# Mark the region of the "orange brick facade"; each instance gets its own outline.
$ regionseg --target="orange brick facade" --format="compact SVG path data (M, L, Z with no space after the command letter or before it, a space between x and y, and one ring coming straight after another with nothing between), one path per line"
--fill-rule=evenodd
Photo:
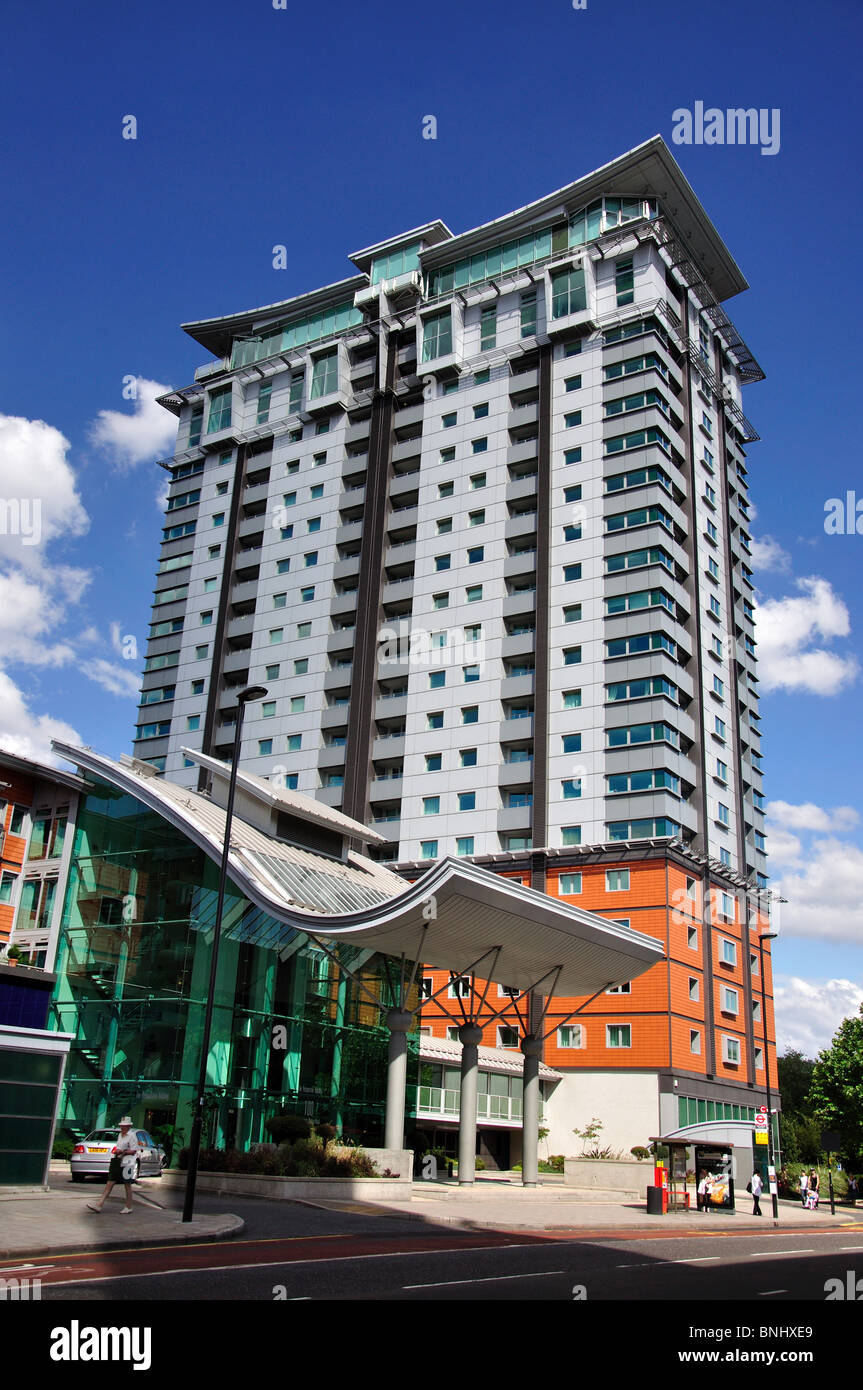
M554 998L541 1031L549 1033L542 1059L555 1069L664 1071L763 1091L766 1080L764 1066L766 1022L771 1087L777 1088L770 941L765 944L766 1021L762 1017L758 932L769 929L766 911L758 912L743 892L710 880L707 910L702 906L705 889L701 870L688 870L673 860L660 857L650 860L611 860L564 867L548 864L545 891L606 918L621 920L662 942L668 959L632 982L627 993L604 993L593 1000ZM480 1020L484 1046L501 1046L499 1028L508 1026L522 1033L527 1001L517 1000L518 1011L491 985ZM434 1036L445 1036L460 1020L459 1002L445 990L440 1002L433 999L423 1007L422 1026ZM422 971L431 995L448 985L448 972L430 969ZM581 1025L578 1045L563 1046L559 1025ZM503 875L529 885L530 874L505 871ZM579 883L581 892L564 892ZM477 981L479 997L485 986Z

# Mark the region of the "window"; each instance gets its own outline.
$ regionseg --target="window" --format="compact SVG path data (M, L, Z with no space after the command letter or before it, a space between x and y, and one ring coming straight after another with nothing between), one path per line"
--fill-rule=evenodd
M276 609L284 608L286 605L287 594L284 592L273 594L273 608Z
M467 558L469 564L479 563L483 561L484 557L484 546L469 548L467 552Z
M296 696L291 698L290 705L290 712L293 714L304 712L305 708L305 696Z
M429 689L438 689L445 686L446 678L446 673L442 671L440 672L433 672L429 674Z
M563 652L564 660L564 665L580 664L582 659L582 650L581 646L565 649Z
M606 1046L609 1048L631 1048L631 1025L627 1024L610 1024L606 1026Z
M261 718L271 718L275 717L276 711L276 701L265 701L261 707Z
M571 690L563 692L563 706L565 709L576 708L580 708L582 704L582 693L580 689L578 690Z
M723 1012L735 1014L739 1013L739 998L738 991L725 985L722 989L722 1008Z
M433 596L433 609L438 610L449 607L449 593L439 593L434 595Z
M195 647L195 659L200 660L207 659L209 652L209 645L200 645Z
M458 794L458 807L459 811L468 811L476 809L476 793L472 791Z
M582 528L581 524L571 524L564 527L564 538L566 542L578 540L582 539Z
M200 444L202 429L204 408L203 405L198 405L192 409L189 421L189 434L187 445L190 448L195 447Z
M453 495L454 487L453 481L438 484L438 495L440 499L444 499ZM455 450L441 450L441 461L452 461L448 458L444 459L444 454L451 455L454 460Z
M477 766L477 748L460 749L460 765L463 767L473 767Z
M440 771L442 767L442 755L439 753L435 754L427 754L425 757L425 770L428 772Z
M478 454L487 451L488 445L487 437L482 437L472 441L472 450L473 454Z
M471 490L477 490L486 487L486 473L471 475L470 482Z
M259 756L269 755L272 754L273 746L273 739L260 739L258 742L258 752Z
M699 1030L695 1029L690 1029L690 1052L698 1056L701 1052L701 1035Z
M535 335L537 328L537 303L536 290L522 292L520 299L520 337L525 338Z
M477 723L479 719L479 706L471 706L469 707L462 707L461 713L462 719L461 721L463 725Z
M485 509L480 509L469 513L469 526L475 526L485 524Z
M572 582L580 580L582 576L582 567L581 563L565 565L563 571L565 582Z
M687 944L688 948L696 950L698 949L698 932L696 927L689 927L687 930Z
M450 412L443 415L441 422L443 428L450 428L455 426L457 422L457 412Z
M714 523L708 520L706 523L706 531L709 539L715 544L718 540L718 531Z
M452 319L451 310L447 310L427 317L423 321L423 334L422 361L428 361L452 353L453 349Z
M440 813L440 796L426 796L422 798L423 811L423 815L435 815Z
M480 680L480 669L479 665L472 665L463 667L463 683L472 683Z
M497 320L496 305L482 307L480 330L480 351L492 350L496 345L496 324Z
M737 953L736 942L723 938L721 941L721 949L720 958L722 963L733 966L737 965Z
M630 872L627 868L623 870L606 870L606 891L628 891L630 887Z
M709 610L712 616L718 619L721 619L721 606L718 600L712 595L709 600Z
M321 517L311 518L307 520L307 532L312 533L319 532L321 528Z
M730 810L728 806L722 803L718 803L718 819L720 823L725 826L730 826Z
M500 1025L497 1030L497 1047L504 1049L515 1049L519 1047L519 1037L517 1029L510 1026Z
M627 995L631 994L631 982L624 982L605 990L606 994L617 995ZM629 925L629 920L619 922L620 925Z
M581 797L581 779L570 779L562 781L562 791L563 799L576 799Z
M191 691L192 695L201 695L204 691L204 680L202 679L191 681ZM171 687L171 692L173 695L173 687Z
M432 860L438 857L438 840L420 841L421 858L424 860Z
M562 873L559 878L559 895L566 896L580 894L582 891L582 874L580 873Z
M483 592L482 585L476 585L466 588L466 602L469 603L480 601L482 598Z
M438 535L449 534L452 530L452 518L448 517L439 519L436 524L436 530Z
M225 519L225 513L218 513L213 515L212 520L213 527L220 527L224 525Z
M580 265L552 276L552 318L556 319L586 310L586 300L584 267Z
M442 710L428 714L427 719L427 728L430 730L437 730L444 727L444 716Z
M301 602L310 602L314 600L315 592L315 587L305 587L300 590Z
M206 433L210 434L230 427L231 423L232 391L231 386L212 393L209 398L209 413Z
M311 634L311 622L302 622L297 625L297 638L308 638Z
M728 776L728 766L722 760L716 759L716 777L723 782L727 782Z
M557 1043L560 1048L582 1048L584 1044L584 1030L582 1024L570 1024L560 1026L557 1031Z
M562 846L569 847L580 846L581 842L581 826L570 825L561 827Z
M435 557L435 570L439 572L445 571L451 568L451 554L444 554Z
M615 283L616 303L619 308L634 302L634 274L632 257L617 260L615 267Z
M319 399L335 392L338 388L338 351L335 349L315 358L313 362L312 379L310 396L312 400Z
M582 743L582 737L580 733L575 734L562 735L562 751L565 753L573 753L581 751Z
M714 732L717 737L724 741L726 738L726 726L724 721L718 717L714 717Z
M690 1001L697 1002L700 996L700 985L697 977L689 977L688 984L688 996Z
M475 851L474 846L475 841L473 836L466 836L464 837L457 837L456 842L456 850L457 856L462 856L473 855Z
M732 1065L739 1065L740 1061L740 1045L739 1040L734 1038L723 1035L722 1039L723 1045L723 1059L725 1063Z
M287 752L299 751L301 747L302 736L299 734L289 735L287 742Z

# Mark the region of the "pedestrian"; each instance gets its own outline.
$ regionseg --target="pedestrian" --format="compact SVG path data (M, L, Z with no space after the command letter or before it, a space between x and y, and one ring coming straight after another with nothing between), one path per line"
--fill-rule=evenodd
M807 1191L808 1189L809 1177L805 1170L800 1173L799 1180L801 1203L804 1208L806 1207Z
M807 1208L811 1210L816 1210L818 1206L819 1196L820 1179L816 1170L812 1170L809 1175L808 1187L806 1201Z
M126 1204L121 1210L121 1214L131 1214L133 1209L132 1204L132 1183L135 1171L135 1161L139 1147L138 1139L132 1128L132 1119L125 1115L119 1122L120 1133L109 1164L109 1178L100 1200L96 1203L87 1203L88 1208L95 1212L101 1212L104 1204L117 1182L123 1181Z
M760 1175L757 1171L753 1171L752 1176L748 1185L748 1189L751 1193L753 1198L753 1210L752 1214L755 1216L761 1216L760 1199L763 1189L763 1182Z
M851 1206L854 1207L857 1199L858 1185L856 1178L852 1175L849 1178L847 1194L848 1200Z
M697 1207L706 1213L709 1209L709 1202L712 1185L712 1177L706 1170L702 1170L697 1189Z

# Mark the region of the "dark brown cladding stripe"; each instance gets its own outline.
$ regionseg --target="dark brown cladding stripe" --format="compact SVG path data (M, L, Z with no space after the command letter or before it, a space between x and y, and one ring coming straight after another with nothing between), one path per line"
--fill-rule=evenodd
M235 549L248 449L248 445L240 445L237 450L227 531L225 539L219 600L213 643L212 660L209 664L209 684L202 741L202 752L214 755L215 733L219 698L221 691L225 655L224 644L235 563ZM208 785L209 773L202 767L198 775L198 790ZM266 446L271 449L271 439Z
M550 653L550 549L552 490L551 475L552 373L553 346L545 343L539 351L537 523L535 634L535 656L533 742L532 843L537 848L546 846L548 837L548 756Z
M368 820L369 801L368 784L376 689L376 666L391 453L394 401L394 388L397 351L385 336L381 346L386 358L386 381L381 389L379 377L372 401L356 614L351 692L345 753L345 776L342 809L345 814L365 824Z

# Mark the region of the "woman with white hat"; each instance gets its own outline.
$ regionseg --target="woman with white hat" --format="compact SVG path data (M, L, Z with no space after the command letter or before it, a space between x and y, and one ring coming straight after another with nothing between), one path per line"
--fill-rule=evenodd
M120 1133L109 1164L109 1178L101 1198L97 1203L87 1203L88 1209L100 1213L104 1204L117 1182L122 1181L125 1189L126 1204L122 1209L121 1214L132 1214L132 1182L134 1177L139 1144L138 1138L132 1128L132 1119L125 1115L119 1122Z

